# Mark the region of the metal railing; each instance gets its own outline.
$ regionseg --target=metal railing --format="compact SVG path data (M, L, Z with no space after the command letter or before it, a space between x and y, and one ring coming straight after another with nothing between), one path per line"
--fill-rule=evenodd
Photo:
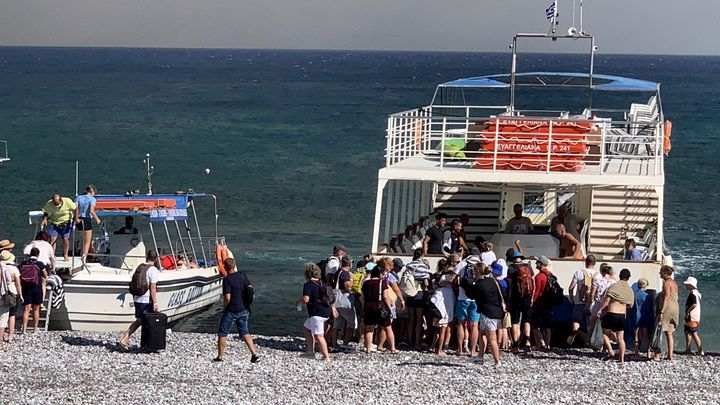
M437 169L442 170L447 167L471 167L493 171L506 170L522 170L552 172L581 172L585 174L613 174L635 176L657 176L663 174L663 124L656 116L653 121L643 120L600 118L591 119L571 117L565 118L548 118L502 115L496 116L463 116L433 115L433 109L441 109L445 114L452 106L431 106L390 115L388 120L386 162L389 167L416 156L439 162ZM499 108L490 106L480 107L455 107L466 115L480 109Z

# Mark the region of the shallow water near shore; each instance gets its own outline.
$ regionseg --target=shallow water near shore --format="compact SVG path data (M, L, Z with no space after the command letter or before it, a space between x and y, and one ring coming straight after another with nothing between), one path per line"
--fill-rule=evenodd
M94 183L102 193L119 193L144 186L143 156L151 152L155 167L154 186L157 193L189 188L218 195L221 234L226 235L242 270L246 271L258 290L251 326L254 332L265 334L300 334L303 315L293 306L302 286L302 264L325 257L334 243L343 242L356 257L369 250L377 171L382 165L387 114L430 103L435 84L457 78L507 71L508 54L385 52L27 48L0 48L0 139L8 140L11 161L0 168L1 203L0 236L23 244L31 238L34 229L27 225L27 211L39 208L55 191L74 196L74 160L80 161L80 184ZM595 71L662 82L665 113L673 122L673 149L666 163L665 241L680 271L676 279L697 276L703 296L703 324L700 331L707 349L720 350L720 285L716 255L720 244L720 216L713 210L720 205L718 172L712 161L720 152L720 136L715 117L720 104L720 57L697 57L599 55ZM583 59L572 55L535 55L532 70L582 70ZM212 332L217 326L217 308L180 325L182 330Z

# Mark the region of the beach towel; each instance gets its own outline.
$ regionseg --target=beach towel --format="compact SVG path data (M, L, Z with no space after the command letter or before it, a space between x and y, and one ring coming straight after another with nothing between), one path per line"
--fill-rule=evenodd
M634 303L634 293L632 289L628 283L624 281L620 281L609 286L605 294L605 297L608 297L623 304L632 306Z

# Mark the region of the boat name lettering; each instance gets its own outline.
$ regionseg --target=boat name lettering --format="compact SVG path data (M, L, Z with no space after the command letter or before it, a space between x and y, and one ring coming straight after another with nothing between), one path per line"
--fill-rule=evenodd
M188 304L196 300L202 296L203 292L203 287L198 287L195 286L179 291L174 292L171 296L168 303L168 308L172 308L177 307Z
M166 221L187 220L187 209L183 208L176 208L174 209L155 209L150 211L150 221Z

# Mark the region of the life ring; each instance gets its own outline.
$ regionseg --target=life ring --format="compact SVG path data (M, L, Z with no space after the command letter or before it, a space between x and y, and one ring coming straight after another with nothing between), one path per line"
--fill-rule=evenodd
M224 277L228 274L224 266L224 260L228 258L228 254L227 247L221 244L216 244L216 253L217 267L220 274Z
M665 155L668 155L672 147L671 142L672 123L669 119L664 122L664 131L663 150Z

